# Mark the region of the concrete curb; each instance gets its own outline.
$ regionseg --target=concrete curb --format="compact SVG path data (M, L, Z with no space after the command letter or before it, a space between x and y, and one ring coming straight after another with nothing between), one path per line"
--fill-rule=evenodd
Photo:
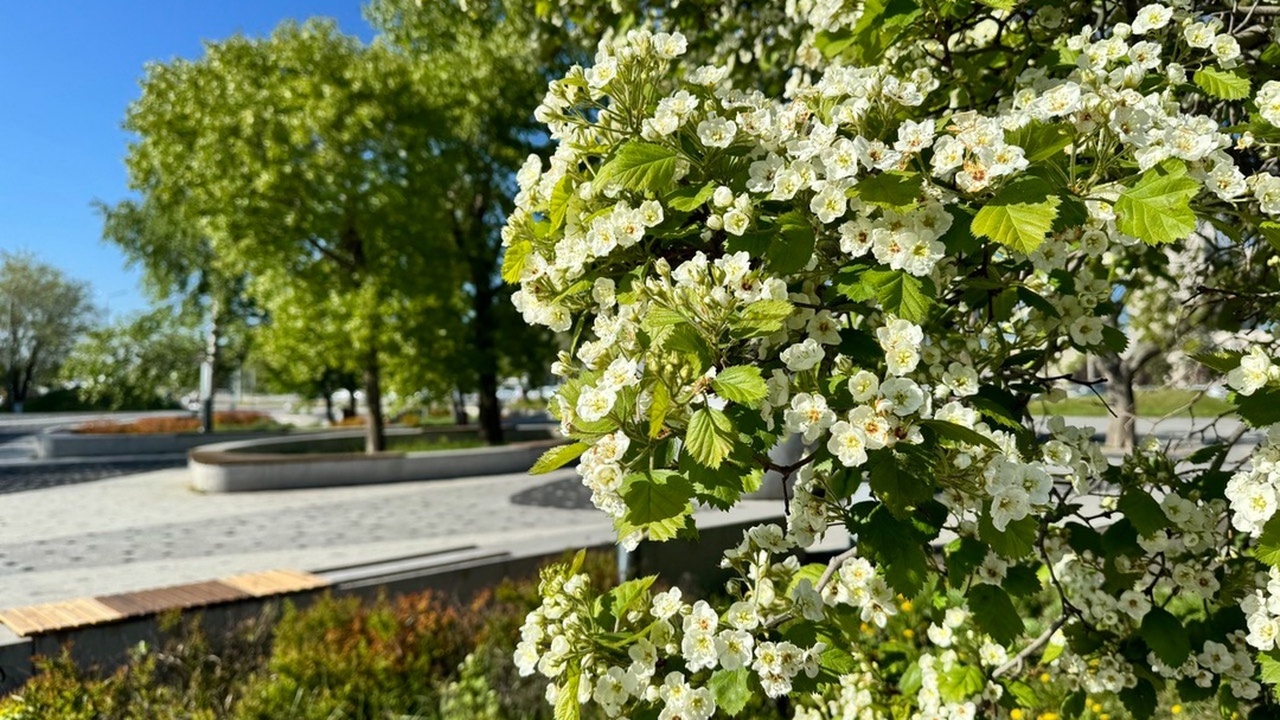
M555 437L501 446L424 452L366 454L362 453L313 453L254 452L260 448L268 449L283 444L276 440L249 440L201 446L191 451L188 458L192 489L206 493L219 493L328 487L525 473L547 449L566 442ZM362 436L362 430L351 433L331 433L295 436L288 442L303 445L321 440L341 440Z
M35 458L47 459L179 454L209 443L211 436L193 433L139 434L79 434L70 432L65 426L49 429L35 436ZM232 441L286 437L288 432L247 432L218 434L214 436L221 440Z

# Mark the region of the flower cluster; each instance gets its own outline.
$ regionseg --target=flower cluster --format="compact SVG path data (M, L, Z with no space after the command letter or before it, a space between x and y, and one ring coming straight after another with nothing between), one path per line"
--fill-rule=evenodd
M1241 619L1224 612L1195 648L1165 641L1250 593L1249 643L1276 631L1272 602L1231 528L1257 536L1280 503L1270 444L1222 488L1222 458L1179 465L1163 450L1144 447L1118 464L1109 463L1086 430L1055 418L1037 435L1027 409L1032 398L1079 374L1057 370L1074 351L1119 357L1126 344L1120 286L1136 287L1134 309L1165 307L1147 295L1188 284L1139 268L1151 245L1208 255L1227 242L1213 233L1241 218L1253 228L1280 212L1280 181L1241 151L1267 152L1265 141L1228 129L1216 100L1246 100L1245 55L1228 27L1178 4L1150 4L1098 31L1046 9L1014 17L995 13L944 38L918 37L875 54L862 14L882 11L828 0L804 0L787 9L805 22L784 98L738 83L740 66L682 63L695 43L672 30L634 29L601 43L594 64L554 82L536 114L559 144L548 163L533 157L517 177L520 190L505 232L504 278L520 284L514 303L528 321L575 335L553 370L566 380L552 408L574 445L554 458L582 457L578 472L627 545L689 533L697 505L730 506L772 472L788 489L785 527L762 525L724 555L732 604L722 610L668 590L620 613L552 582L522 646L522 668L554 679L553 692L592 698L612 717L646 705L663 717L706 717L734 696L723 689L746 674L752 689L775 698L823 677L826 705L865 715L902 701L913 718L1000 716L1013 710L1009 684L1059 626L1069 638L1038 660L1065 675L1072 690L1106 699L1156 696L1158 688L1190 682L1242 703L1260 692ZM983 102L945 84L969 48L998 48L1010 22L1045 37L1054 59L1031 63ZM924 649L908 668L887 669L873 653L841 655L818 632L855 623L883 632L928 592L937 612L909 632ZM1261 391L1280 373L1265 354L1252 349L1226 379L1242 398ZM850 530L856 546L822 568L778 556L816 544L833 526ZM1280 86L1266 82L1252 101L1264 122L1280 117ZM1019 613L1048 607L1060 615L1033 641ZM870 677L911 686L886 693ZM1273 252L1253 233L1250 252Z

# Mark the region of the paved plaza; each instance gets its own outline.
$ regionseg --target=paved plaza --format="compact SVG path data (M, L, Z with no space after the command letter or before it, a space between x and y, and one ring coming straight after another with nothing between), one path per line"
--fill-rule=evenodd
M464 547L531 555L608 542L614 537L607 517L593 508L575 473L566 470L535 478L525 474L318 489L206 495L190 491L183 457L37 461L30 458L30 419L25 426L0 425L0 608L158 587L280 567L314 571ZM730 516L710 510L703 513L704 522L751 521L779 516L782 501L753 500L742 503ZM1191 420L1173 419L1154 427L1142 420L1139 432L1171 437L1192 430ZM1105 418L1076 418L1072 422L1105 428ZM1217 432L1228 434L1238 426L1229 421Z

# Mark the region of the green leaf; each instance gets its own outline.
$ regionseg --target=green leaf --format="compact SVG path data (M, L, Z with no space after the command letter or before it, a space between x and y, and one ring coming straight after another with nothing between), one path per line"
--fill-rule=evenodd
M564 682L556 696L556 703L554 709L554 720L580 720L580 707L577 696L581 675L580 667L575 663L570 663L566 669Z
M707 407L703 407L694 413L690 419L685 437L685 447L698 462L712 469L718 468L733 449L736 439L736 435L731 419L721 411Z
M921 174L916 172L888 171L877 175L866 177L857 183L853 189L861 200L868 203L895 210L900 210L912 207L917 203L921 192L922 180Z
M569 205L577 197L570 187L569 175L565 175L556 184L549 199L549 218L551 223L550 230L553 232L563 226Z
M525 266L533 251L533 243L527 241L518 241L507 247L504 251L501 272L501 276L504 282L511 284L519 283Z
M707 183L700 187L694 186L682 186L671 193L664 199L667 207L680 212L692 212L700 207L712 197L717 186L713 183Z
M980 517L979 528L979 536L985 542L998 554L1008 559L1019 559L1026 556L1034 548L1037 526L1035 518L1030 516L1022 519L1010 522L1002 532L994 528L988 513L984 512Z
M1267 220L1259 223L1259 229L1264 239L1276 250L1280 252L1280 222Z
M916 424L930 429L941 438L976 446L982 446L999 451L999 446L989 438L961 425L945 421L935 420L921 420Z
M1117 501L1117 507L1130 521L1140 534L1149 538L1169 525L1168 519L1160 505L1153 497L1146 492L1136 487L1130 487L1123 492Z
M727 400L743 405L754 408L758 407L768 394L767 386L758 368L753 366L732 366L720 371L712 382L712 386L716 393Z
M693 494L693 488L689 481L674 471L666 470L656 470L649 473L638 473L627 476L622 485L621 494L627 506L627 520L637 525L641 525L676 517L684 513Z
M985 584L977 584L971 588L967 596L967 603L979 628L1002 645L1009 646L1024 632L1024 625L1020 614L1005 591L993 585Z
M922 473L912 472L910 468L899 468L898 458L889 450L882 450L875 453L870 464L869 477L870 486L875 494L894 515L901 518L909 515L914 506L933 497L935 490Z
M665 420L671 404L671 398L669 390L664 382L658 381L653 384L651 393L652 399L648 412L649 428L649 435L650 439L656 439L661 432Z
M1200 183L1188 176L1185 163L1176 159L1169 159L1143 173L1135 185L1121 192L1115 207L1117 229L1149 244L1168 243L1186 238L1195 231L1196 217L1189 203L1200 190Z
M585 442L575 442L577 443L556 446L544 452L528 472L533 475L545 474L561 467L582 455L590 447Z
M1280 516L1274 516L1265 524L1253 550L1254 556L1257 560L1270 566L1280 566Z
M1191 653L1191 646L1186 629L1171 613L1160 607L1152 607L1143 618L1139 631L1139 635L1162 662L1171 667L1179 667Z
M778 274L788 274L797 272L805 267L813 257L816 237L810 221L803 213L794 210L778 217L776 234L767 247L766 256L770 269Z
M1273 388L1262 388L1247 396L1233 393L1230 400L1235 404L1237 413L1246 423L1255 428L1264 428L1280 422L1280 390Z
M1251 86L1249 78L1236 70L1224 70L1207 66L1197 71L1193 78L1194 83L1212 97L1225 100L1238 100L1248 98L1251 93Z
M1077 690L1066 697L1060 707L1062 717L1067 718L1080 718L1084 716L1085 707L1087 696L1083 690Z
M1049 124L1034 121L1016 131L1007 133L1007 141L1022 148L1026 159L1032 163L1037 163L1060 156L1062 152L1072 141L1072 134L1069 126L1063 123Z
M877 558L887 581L894 590L909 597L914 596L923 586L928 570L927 560L922 547L922 538L911 524L896 519L884 506L874 509L857 533L858 541L873 557Z
M1259 653L1258 658L1261 670L1261 679L1263 683L1274 686L1280 683L1280 650L1274 649L1270 651Z
M784 322L794 313L794 306L787 300L757 300L747 306L738 317L731 319L730 324L734 336L743 339L772 335L782 329Z
M677 154L675 150L651 143L636 141L629 141L618 148L615 156L601 167L595 178L595 183L601 187L616 183L629 190L638 191L656 191L665 190L673 181L677 163Z
M944 700L955 703L963 702L972 696L982 691L986 683L986 678L981 668L971 665L963 665L959 664L938 677L938 689Z
M1052 228L1060 200L1048 182L1038 177L1027 177L1012 182L1001 190L978 211L974 218L971 228L974 234L1024 253L1031 253L1042 243Z
M605 606L610 612L614 618L622 618L635 606L640 602L658 577L656 574L627 581L610 590L605 596Z
M1140 677L1135 686L1121 690L1118 695L1122 702L1136 720L1146 720L1154 716L1158 702L1156 690L1149 680Z
M718 709L731 717L737 716L746 706L752 695L749 683L749 670L744 667L732 671L721 669L713 673L707 683L707 687L711 690Z
M922 323L933 305L936 288L930 278L918 278L900 270L865 269L856 274L853 284L842 285L839 290L855 302L866 302L874 299L884 311L915 323Z
M1219 373L1225 374L1238 367L1243 356L1243 352L1235 351L1216 351L1192 354L1191 358L1197 362Z

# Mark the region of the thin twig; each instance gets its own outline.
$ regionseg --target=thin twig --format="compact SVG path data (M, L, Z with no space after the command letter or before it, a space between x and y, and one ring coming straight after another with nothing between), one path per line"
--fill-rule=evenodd
M1057 620L1039 636L1011 659L996 669L992 674L992 679L1000 677L1011 670L1018 667L1032 654L1048 643L1054 633L1065 624L1066 616L1064 615Z

